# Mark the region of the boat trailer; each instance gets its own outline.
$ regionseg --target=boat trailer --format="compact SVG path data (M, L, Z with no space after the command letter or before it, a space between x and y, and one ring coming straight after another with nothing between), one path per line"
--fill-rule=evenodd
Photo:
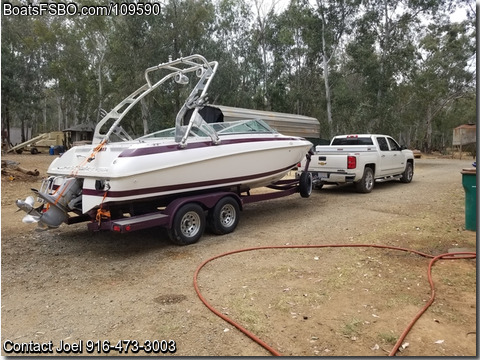
M255 194L249 192L242 194L231 191L215 191L199 194L179 197L168 203L165 208L139 215L124 217L116 219L98 217L87 225L88 229L93 232L104 231L111 231L119 233L126 233L154 227L165 227L171 241L178 245L188 245L197 242L201 237L207 225L214 234L221 235L233 232L237 226L240 216L240 212L246 204L275 199L298 193L303 197L309 197L312 191L312 179L309 173L305 172L303 177L296 179L289 179L281 180L266 187L272 191ZM82 216L67 219L67 223L74 223L84 221ZM307 154L308 159L311 154Z

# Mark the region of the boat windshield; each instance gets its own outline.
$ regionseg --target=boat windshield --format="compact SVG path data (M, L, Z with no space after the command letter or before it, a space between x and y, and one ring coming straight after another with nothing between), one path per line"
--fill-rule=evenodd
M241 120L237 121L216 123L210 124L211 127L216 131L218 135L227 134L234 134L257 133L275 133L275 131L261 119L254 119L250 120Z
M208 137L212 129L220 136L225 135L240 134L263 133L275 133L277 132L261 119L251 119L247 120L241 120L229 122L209 123L203 123L201 128L193 126L189 134L189 138L196 137ZM157 138L175 138L175 128L169 128L152 133L138 138L138 140ZM209 127L210 131L209 131L203 127Z

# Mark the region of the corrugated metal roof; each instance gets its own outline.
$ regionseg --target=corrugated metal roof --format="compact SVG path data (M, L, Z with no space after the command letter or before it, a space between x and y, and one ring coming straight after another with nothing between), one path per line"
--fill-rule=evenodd
M315 118L301 115L275 112L257 110L240 108L217 105L211 105L220 109L224 116L224 121L232 121L244 119L259 118L268 123L271 127L276 129L280 133L286 135L315 138L320 138L320 122Z
M95 128L95 125L88 123L87 124L81 123L83 124L79 124L72 126L69 128L62 130L65 132L69 131L88 132L93 132Z
M471 124L471 123L469 124L463 124L455 128L456 129L476 129L476 124Z

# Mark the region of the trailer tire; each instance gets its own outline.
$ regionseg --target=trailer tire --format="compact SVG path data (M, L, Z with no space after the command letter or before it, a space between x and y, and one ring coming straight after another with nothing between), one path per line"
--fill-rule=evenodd
M233 232L238 224L240 211L240 207L237 201L233 197L227 196L219 200L215 206L209 211L208 218L208 222L210 229L213 233L218 235L222 235Z
M360 181L356 182L355 185L357 192L362 193L369 193L372 191L375 182L374 175L372 168L368 167L365 167L363 175Z
M206 220L204 211L202 207L195 203L187 203L177 210L174 216L172 227L168 231L169 238L174 243L181 246L195 243L202 237L206 224Z
M306 198L308 198L311 194L313 185L312 174L308 172L302 172L302 173L299 180L299 190L301 197Z

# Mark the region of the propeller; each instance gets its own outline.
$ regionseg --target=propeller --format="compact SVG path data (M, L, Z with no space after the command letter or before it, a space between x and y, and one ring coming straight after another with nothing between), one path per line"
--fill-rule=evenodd
M35 201L33 197L34 196L28 196L24 201L20 200L16 200L16 204L19 208L17 211L17 212L21 210L22 210L28 213L33 209L33 206Z
M40 220L40 216L35 216L28 214L22 219L22 222L28 224L32 223L36 223Z
M19 207L18 211L22 210L26 212L27 214L22 220L23 223L27 223L27 224L39 222L41 215L40 211L43 206L43 205L36 209L33 206L35 202L34 197L32 196L28 196L24 201L20 200L16 200L16 205Z
M26 203L33 207L33 205L35 201L33 197L34 196L28 196L25 201L25 203Z

